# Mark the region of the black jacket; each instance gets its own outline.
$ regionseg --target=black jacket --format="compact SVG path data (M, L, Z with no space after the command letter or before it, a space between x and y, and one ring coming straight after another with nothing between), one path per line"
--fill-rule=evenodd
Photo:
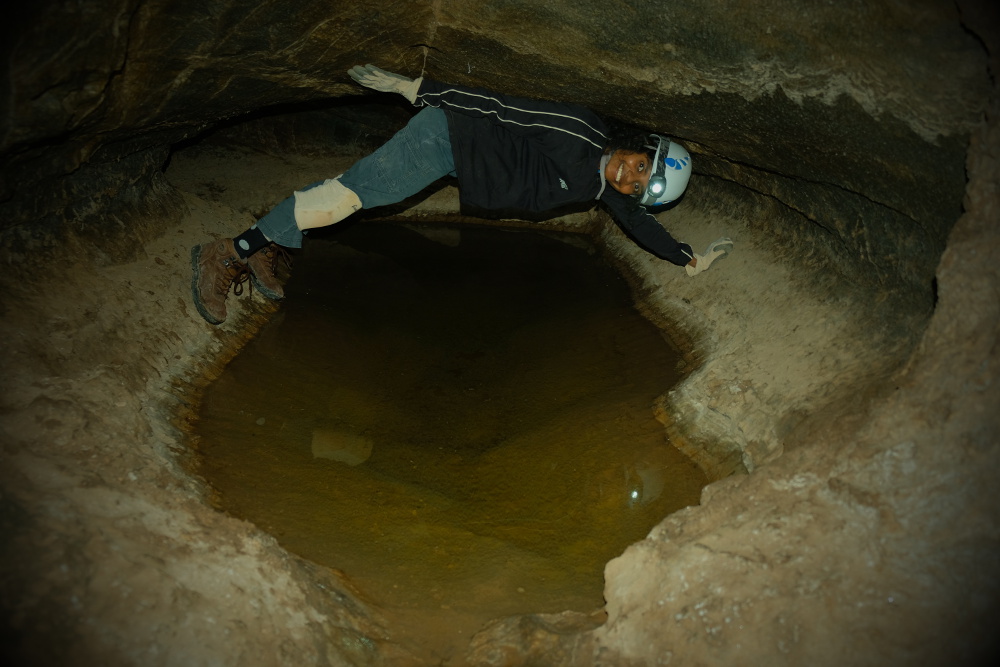
M442 108L447 115L461 202L489 210L513 209L538 212L596 200L599 195L620 227L641 246L656 256L678 265L686 265L693 256L690 246L676 241L656 220L632 198L605 185L599 165L608 140L606 124L595 113L582 106L509 96L483 89L444 84L424 78L419 88L416 104Z

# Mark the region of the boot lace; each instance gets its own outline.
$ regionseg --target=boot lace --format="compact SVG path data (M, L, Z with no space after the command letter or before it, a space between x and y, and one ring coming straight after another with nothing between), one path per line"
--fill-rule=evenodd
M292 262L290 253L284 247L271 243L260 250L268 264L269 268L272 274L276 274L279 264L284 264L286 269L291 269Z
M221 295L226 296L231 286L232 287L234 296L240 297L243 293L243 285L248 283L250 276L250 272L246 263L232 257L222 261L225 267L224 271L220 273L215 286L216 291ZM249 284L250 293L252 294L252 281Z

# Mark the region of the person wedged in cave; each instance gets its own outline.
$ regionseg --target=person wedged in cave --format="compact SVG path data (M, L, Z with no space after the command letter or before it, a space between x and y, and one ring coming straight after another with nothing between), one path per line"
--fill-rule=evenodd
M416 106L424 107L392 139L337 177L312 184L288 197L242 234L192 248L192 293L197 310L209 323L218 324L226 319L226 300L230 287L238 295L247 279L268 299L282 299L284 294L274 269L282 247L300 248L306 230L335 224L358 210L398 203L448 174L457 178L461 203L487 210L542 212L570 205L602 201L618 225L642 248L696 276L734 246L728 237L714 241L703 254L695 254L688 244L676 241L648 210L679 199L691 178L691 156L683 145L664 136L611 125L583 106L510 96L483 89L446 84L421 77L414 80L368 65L353 67L348 74L360 84L378 91L399 93Z

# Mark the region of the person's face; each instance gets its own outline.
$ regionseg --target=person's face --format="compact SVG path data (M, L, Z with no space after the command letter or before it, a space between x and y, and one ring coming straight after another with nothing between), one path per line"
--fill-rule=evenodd
M645 153L638 153L619 149L613 152L604 172L604 177L613 188L626 195L640 195L645 192L651 173L649 156Z

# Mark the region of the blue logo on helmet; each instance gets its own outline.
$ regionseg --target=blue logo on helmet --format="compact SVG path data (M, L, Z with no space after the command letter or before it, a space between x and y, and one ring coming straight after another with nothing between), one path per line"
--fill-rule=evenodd
M689 158L685 158L677 159L670 157L664 158L664 163L666 167L676 170L681 170L686 167L689 162Z

